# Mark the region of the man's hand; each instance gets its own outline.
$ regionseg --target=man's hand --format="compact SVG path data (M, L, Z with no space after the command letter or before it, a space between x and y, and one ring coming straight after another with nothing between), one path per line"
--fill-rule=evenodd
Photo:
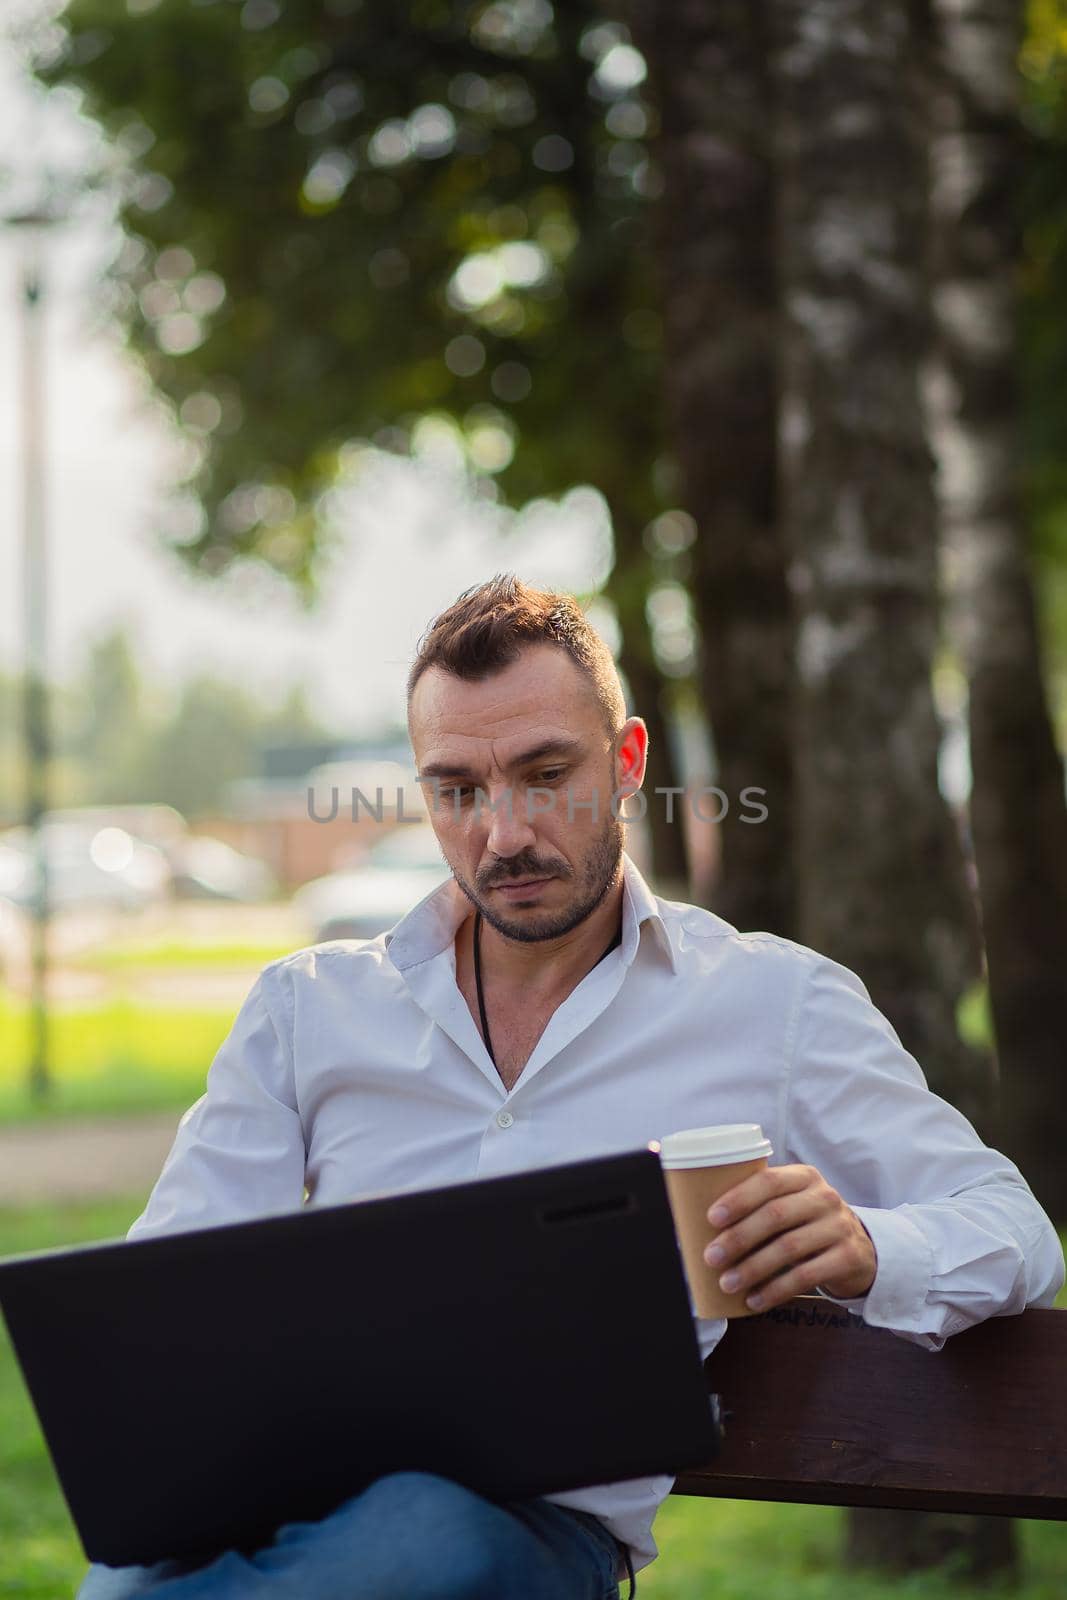
M724 1292L744 1291L748 1307L763 1311L819 1287L843 1299L864 1295L873 1283L878 1263L874 1245L862 1222L814 1167L796 1164L768 1167L723 1194L709 1211L709 1222L723 1230L704 1253L710 1266L725 1268L719 1281Z

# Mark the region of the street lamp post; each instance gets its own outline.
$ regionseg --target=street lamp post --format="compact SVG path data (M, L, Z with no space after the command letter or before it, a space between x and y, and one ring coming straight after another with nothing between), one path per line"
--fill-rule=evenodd
M42 1102L50 1092L48 1017L48 930L50 914L49 878L44 823L49 797L48 635L47 630L48 572L44 446L45 384L43 233L61 218L48 210L31 210L4 219L8 225L17 227L27 243L20 263L21 348L20 395L22 479L24 639L23 731L26 767L24 820L30 835L34 873L31 943L31 1029L28 1084L31 1097Z

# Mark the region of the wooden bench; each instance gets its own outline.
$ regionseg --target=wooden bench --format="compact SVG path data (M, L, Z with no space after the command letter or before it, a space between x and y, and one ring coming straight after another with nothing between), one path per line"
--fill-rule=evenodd
M819 1297L801 1297L765 1313L735 1322L705 1364L709 1390L720 1395L725 1428L721 1455L712 1465L680 1474L673 1492L682 1494L1067 1520L1067 1313L1034 1308L1016 1316L992 1318L949 1338L938 1353L923 1349Z

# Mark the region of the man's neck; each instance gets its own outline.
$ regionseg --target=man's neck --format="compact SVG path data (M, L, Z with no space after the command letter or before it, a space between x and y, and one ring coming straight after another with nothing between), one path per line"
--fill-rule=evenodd
M546 996L561 988L569 992L601 959L621 929L623 888L621 872L618 881L592 913L569 932L554 939L526 942L508 938L482 918L480 933L480 953L483 981L508 990L526 990L532 995ZM475 917L473 911L457 935L465 941L468 952L472 950Z

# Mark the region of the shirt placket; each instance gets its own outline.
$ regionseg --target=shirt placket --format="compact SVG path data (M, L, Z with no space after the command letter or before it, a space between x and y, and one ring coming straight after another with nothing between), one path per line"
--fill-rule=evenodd
M491 1058L455 979L454 955L447 949L430 960L405 971L404 978L416 1003L447 1035L493 1089L479 1146L477 1168L479 1176L493 1176L529 1166L537 1098L536 1081L541 1070L599 1017L618 993L627 969L620 950L615 952L588 974L552 1016L516 1084L508 1092Z

